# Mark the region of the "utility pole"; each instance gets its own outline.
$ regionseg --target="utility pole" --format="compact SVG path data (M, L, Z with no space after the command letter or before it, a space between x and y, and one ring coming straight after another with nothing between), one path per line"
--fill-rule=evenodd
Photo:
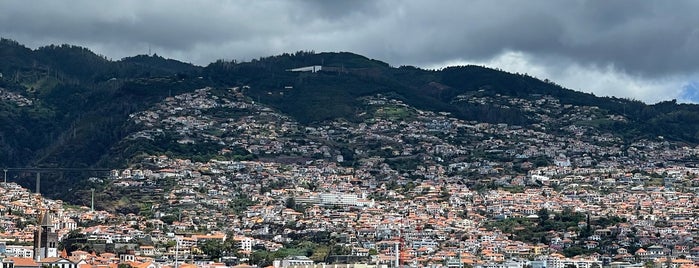
M40 173L41 172L37 171L36 178L36 194L39 194L40 192Z
M4 168L6 169L3 169L4 173L4 184L6 187L7 183L7 175L8 169Z

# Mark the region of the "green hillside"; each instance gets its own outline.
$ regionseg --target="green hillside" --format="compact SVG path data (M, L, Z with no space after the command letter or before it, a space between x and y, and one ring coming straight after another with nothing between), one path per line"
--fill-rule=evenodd
M30 49L12 40L2 39L0 43L0 89L15 98L30 100L32 105L24 105L8 97L0 102L0 167L89 167L120 168L127 163L129 155L122 155L115 145L137 129L127 122L130 114L147 109L167 97L205 87L223 88L240 87L246 97L270 107L295 119L302 124L313 126L339 118L352 122L365 120L357 116L366 108L359 104L361 97L379 94L400 100L418 109L448 113L460 119L482 122L527 125L538 123L537 119L519 110L489 103L464 102L459 99L506 96L512 98L535 99L545 95L556 98L563 104L568 104L599 107L599 113L623 116L625 121L596 121L593 126L616 133L628 142L641 138L662 136L666 139L695 145L699 143L699 106L669 101L651 105L627 99L600 97L563 88L551 82L520 74L514 74L479 66L452 67L441 70L425 70L409 66L393 67L386 63L347 52L335 53L300 52L262 58L248 62L218 61L202 67L157 56L140 55L119 60L110 60L85 48L68 45L52 45L35 49ZM59 191L63 188L50 185L70 185L76 178L64 177L49 181L45 187ZM318 72L291 72L287 69L321 64L324 68ZM31 186L31 178L24 178L24 184Z

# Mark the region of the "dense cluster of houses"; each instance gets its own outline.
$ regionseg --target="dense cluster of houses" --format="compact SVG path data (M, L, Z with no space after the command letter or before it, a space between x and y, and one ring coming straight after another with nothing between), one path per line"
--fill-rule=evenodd
M204 161L174 158L165 154L139 156L140 162L127 169L115 170L103 181L113 188L151 196L159 202L150 204L144 213L123 215L67 206L60 201L40 199L14 183L2 184L0 203L0 241L4 241L4 262L19 266L98 267L125 264L135 267L162 267L255 265L255 252L277 252L315 234L326 233L356 262L341 267L456 267L519 268L665 267L669 268L694 267L699 260L699 248L696 242L699 170L685 163L696 158L698 148L657 139L623 144L620 138L592 127L590 122L626 120L623 116L606 114L595 107L564 105L547 95L531 100L504 96L486 97L460 96L455 101L524 111L541 123L525 126L465 121L440 113L419 110L400 101L379 95L363 98L362 122L338 120L322 125L303 126L292 119L245 97L241 89L217 90L206 88L168 98L155 108L131 115L132 122L142 128L123 142L169 135L184 147L206 143L222 145L217 157ZM624 220L595 226L583 236L588 222L582 221L570 229L552 230L538 241L524 241L517 236L523 230L512 230L491 224L512 219L535 222L543 209L554 215L568 210L597 220L613 216ZM51 211L51 228L59 240L78 232L90 243L104 245L89 251L61 251L37 260L33 246L38 216L43 211ZM285 256L270 264L279 267L337 267L313 256ZM207 259L204 248L209 241L234 241L235 249L218 260ZM259 158L245 161L226 156L240 148Z

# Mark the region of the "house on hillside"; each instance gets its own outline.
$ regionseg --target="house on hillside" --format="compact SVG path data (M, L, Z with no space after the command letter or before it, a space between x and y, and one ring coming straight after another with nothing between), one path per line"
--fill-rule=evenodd
M37 263L41 265L41 267L48 267L67 268L76 268L77 264L72 262L69 260L59 257L48 257L42 259Z
M39 267L39 265L35 262L33 258L32 258L31 258L9 257L11 258L5 258L17 268L32 268Z

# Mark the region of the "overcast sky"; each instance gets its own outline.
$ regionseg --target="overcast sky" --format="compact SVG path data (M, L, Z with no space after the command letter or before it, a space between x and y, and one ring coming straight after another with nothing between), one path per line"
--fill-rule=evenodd
M147 53L149 48L159 55L201 65L220 59L245 60L299 50L330 51L349 51L384 61L394 66L411 65L426 68L440 68L448 65L477 64L547 78L566 87L603 96L611 95L636 99L651 103L663 100L699 101L699 1L650 1L516 0L458 0L422 1L380 0L280 0L218 1L138 0L100 1L88 0L50 1L2 0L0 4L0 36L16 40L32 48L50 44L71 44L85 46L98 53L113 59Z

